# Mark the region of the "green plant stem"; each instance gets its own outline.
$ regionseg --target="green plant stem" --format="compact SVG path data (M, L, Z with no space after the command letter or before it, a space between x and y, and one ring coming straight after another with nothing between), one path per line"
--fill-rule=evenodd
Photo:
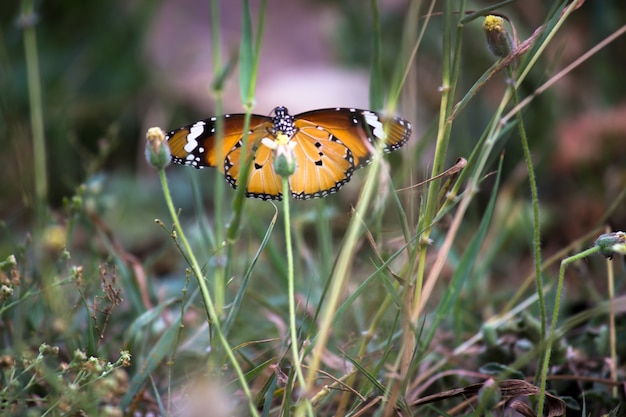
M616 348L617 343L616 340L615 306L615 289L614 270L610 259L606 258L607 272L607 280L609 304L609 334L610 356L611 360L610 365L610 377L614 382L618 382L617 369L618 363ZM618 385L613 385L612 394L615 399L619 398Z
M30 107L31 113L31 128L33 136L33 160L37 217L39 222L39 226L43 226L43 215L48 193L46 157L46 146L44 132L44 124L41 82L39 68L37 41L35 27L35 21L36 17L34 11L33 0L23 0L22 5L21 16L24 33L24 44Z
M252 29L249 0L243 0L242 40L240 47L240 85L241 97L245 111L244 128L244 135L242 139L242 150L240 159L245 162L241 165L236 194L233 201L233 216L227 231L227 239L231 242L237 239L242 216L249 172L252 159L249 158L247 145L249 125L254 102L254 95L258 71L266 5L266 0L261 1L259 12L258 25L253 48Z
M413 66L411 65L414 61L433 13L436 1L430 1L429 6L425 13L422 13L420 9L421 4L416 2L411 2L407 14L407 22L411 21L410 25L414 26L416 21L423 17L423 24L414 42L409 31L405 35L406 39L413 43L409 53L407 49L407 58L406 63L403 68L399 66L399 70L391 86L389 96L389 102L395 104L399 99L400 94Z
M162 168L158 170L165 200L173 222L175 231L187 254L193 273L196 278L205 307L207 315L207 319L211 322L217 336L224 349L229 360L238 377L242 389L248 399L251 415L258 417L254 399L246 381L245 376L235 357L231 347L221 329L221 324L207 286L205 277L203 276L202 271L180 224L178 216L174 207L164 169Z
M362 229L361 224L363 216L370 204L377 181L377 177L380 167L381 149L377 149L368 173L366 181L345 235L345 239L337 258L336 266L331 277L331 283L326 304L323 308L318 332L313 349L308 371L304 392L308 395L312 394L313 384L321 363L321 359L327 344L334 321L334 317L339 301L340 296L343 291L357 245L357 241ZM382 143L378 145L382 147Z
M216 257L222 257L224 252L223 242L225 233L224 208L225 181L217 174L213 190L215 217L216 221L214 222L216 243L219 248ZM210 20L211 22L211 34L212 62L213 70L214 74L222 74L225 70L222 66L222 54L220 30L219 5L219 0L213 0L210 2L211 12ZM226 263L217 261L215 269L214 286L215 304L217 313L221 316L223 313L223 307L225 303L226 271ZM223 119L219 116L216 120L216 160L221 161L225 157L222 146L223 140ZM213 91L215 111L218 116L223 113L222 99L223 95L223 81L213 83Z
M166 407L168 416L172 415L171 408L172 410L172 389L173 367L175 362L175 358L180 341L183 328L183 326L178 326L178 331L176 335L176 340L173 345L173 349L166 363L168 368L167 377L167 402ZM188 286L190 279L188 272L186 275L185 285L182 290L182 294L180 306L181 306L180 314L181 320L185 315L185 309L187 302L187 296Z
M547 321L547 316L543 291L543 285L541 261L540 213L539 212L539 200L534 169L526 132L521 111L516 114L521 142L527 167L533 210L533 252L535 271L535 279L541 318L541 342L545 340ZM511 83L510 87L513 103L516 107L519 104L519 100L512 67L507 65L507 75ZM541 362L537 365L541 370Z
M305 380L303 374L299 351L299 344L297 334L297 323L295 307L295 293L294 270L294 266L292 242L291 238L290 207L288 192L289 188L288 177L282 177L283 196L284 222L286 249L287 258L288 278L289 315L290 319L291 347L295 370L298 382L302 388L305 386Z
M228 243L231 243L235 241L239 235L239 230L243 216L243 212L245 204L245 197L250 167L252 159L247 151L248 134L251 117L251 107L246 109L244 120L244 134L242 140L242 150L240 160L244 162L240 164L240 170L241 169L237 184L237 189L232 203L233 212L226 232Z
M542 412L545 400L545 393L547 378L549 363L555 330L557 322L561 296L563 286L565 269L567 265L573 262L584 258L600 251L599 246L595 246L580 253L564 259L561 263L556 293L552 320L545 350L540 377L540 390L538 398L538 411L537 415L543 415Z
M439 188L440 180L434 180L429 186L423 215L418 226L418 230L424 230L417 246L418 253L417 270L412 297L406 305L410 310L409 322L412 327L417 328L419 318L422 293L426 268L426 259L430 235L439 197ZM443 53L442 68L442 76L441 99L434 159L431 173L431 177L437 177L443 170L448 147L451 124L447 119L450 112L452 96L454 89L452 85L454 79L455 67L451 61L451 52ZM452 51L451 37L452 25L452 3L448 0L444 8L444 51ZM410 342L408 338L413 335L405 335L403 350L404 357L401 375L405 374L411 361L414 350L413 346L405 344ZM457 49L456 61L459 56Z
M370 0L370 5L373 15L372 23L373 29L373 35L372 56L370 77L369 100L370 108L378 110L382 108L384 99L383 95L381 53L381 36L380 19L377 0Z

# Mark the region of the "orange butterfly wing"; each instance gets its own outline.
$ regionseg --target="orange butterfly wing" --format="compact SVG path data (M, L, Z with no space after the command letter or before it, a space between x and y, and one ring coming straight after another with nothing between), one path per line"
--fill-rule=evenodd
M223 133L221 157L218 161L218 155L216 129L217 117L212 117L183 127L170 132L166 135L174 163L188 165L196 168L215 167L221 172L225 174L225 178L230 185L236 189L239 178L241 160L241 148L243 141L244 114L223 115ZM280 199L282 191L280 179L275 175L271 162L271 150L264 146L260 146L260 139L270 136L269 130L272 126L272 118L252 114L250 124L250 129L248 133L248 155L255 151L247 187L247 196L265 199Z
M223 124L223 133L221 159L217 159L218 155L216 129L217 118L213 117L193 123L170 132L166 136L174 163L192 166L196 168L215 167L224 173L224 159L243 137L244 114L234 114L222 116ZM271 125L271 118L259 115L251 115L249 136L253 137L255 132L266 131L267 127Z
M292 196L297 199L306 199L323 197L338 191L342 186L350 180L354 167L354 158L350 149L327 131L321 128L311 128L305 127L298 130L291 140L297 142L294 151L296 163L296 170L289 178L289 184ZM295 125L298 126L298 118Z
M384 141L384 151L390 152L402 146L410 137L412 129L411 124L403 119L386 117L372 111L346 108L333 108L310 111L296 115L294 124L297 132L291 140L298 143L294 150L297 168L289 180L292 196L297 199L318 198L336 192L351 179L353 171L368 164L378 141Z
M331 108L311 111L296 115L296 127L301 130L317 129L322 128L331 134L347 146L353 154L354 160L354 168L357 169L370 163L371 156L378 141L384 141L384 151L389 152L393 151L404 145L411 135L412 127L409 122L397 117L388 117L372 111L349 108Z
M262 131L256 131L248 137L248 146L247 156L254 155L251 164L246 191L246 196L265 200L272 199L280 200L282 197L282 179L274 172L273 163L273 150L259 143L263 137L273 137L266 129ZM240 173L241 166L244 162L241 154L243 141L239 141L227 156L225 162L225 172L226 180L236 189Z
M412 128L410 123L399 118L386 117L372 111L346 108L335 108L310 111L291 117L284 107L276 107L274 118L252 114L248 136L247 154L252 157L246 192L247 197L281 200L283 191L281 179L274 171L273 163L274 151L260 142L264 137L275 141L277 133L294 134L289 141L295 143L293 150L296 162L296 171L289 179L289 185L292 196L297 199L305 199L322 197L338 191L351 177L354 170L368 164L378 141L384 141L384 151L390 152L404 145L410 136ZM221 152L216 148L216 118L205 119L170 132L166 137L170 147L173 162L200 168L207 166L216 167L225 174L226 180L233 188L237 188L241 169L242 157L244 114L223 115L223 136Z

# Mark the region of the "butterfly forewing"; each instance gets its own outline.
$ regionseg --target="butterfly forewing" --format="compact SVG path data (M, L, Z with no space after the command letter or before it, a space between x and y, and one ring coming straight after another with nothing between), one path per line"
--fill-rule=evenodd
M243 135L244 119L244 114L235 114L222 117L223 125L222 152L218 152L216 129L217 118L214 117L196 122L170 132L166 136L174 163L192 166L196 168L211 167L216 167L224 173L224 159L228 153L241 139ZM251 115L250 130L264 130L271 125L271 119L265 116Z
M393 117L387 117L375 112L351 108L332 108L311 111L296 115L296 126L302 129L312 127L321 128L329 132L346 145L351 151L353 155L355 168L359 168L369 163L377 141L384 140L384 149L387 153L402 146L411 135L412 127L410 123L402 119Z

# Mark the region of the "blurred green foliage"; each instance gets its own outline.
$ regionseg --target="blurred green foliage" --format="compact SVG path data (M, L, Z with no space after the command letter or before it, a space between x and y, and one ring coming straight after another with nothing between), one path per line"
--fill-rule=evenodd
M50 202L56 206L89 174L104 166L117 167L132 166L142 143L141 129L150 80L142 49L147 26L157 2L139 2L131 3L96 0L88 3L78 1L38 2L34 19L36 25L48 155L48 171L51 188ZM5 214L14 210L25 202L11 200L22 193L29 194L28 184L32 169L28 94L21 23L25 20L20 14L20 1L0 3L0 73L0 135L5 151L0 156L0 175L4 178L20 178L20 182L9 182L0 188L0 198L8 203L0 211Z

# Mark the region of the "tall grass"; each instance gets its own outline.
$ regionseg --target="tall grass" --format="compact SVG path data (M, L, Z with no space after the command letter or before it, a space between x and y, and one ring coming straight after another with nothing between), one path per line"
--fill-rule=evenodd
M25 53L27 70L29 93L31 127L33 140L32 144L34 165L35 208L40 229L45 222L45 207L48 196L48 189L46 153L46 144L44 132L44 112L42 100L42 89L39 64L39 53L37 45L37 33L35 28L37 17L34 11L33 0L25 0L21 2L22 7L20 21L23 28L24 49Z

